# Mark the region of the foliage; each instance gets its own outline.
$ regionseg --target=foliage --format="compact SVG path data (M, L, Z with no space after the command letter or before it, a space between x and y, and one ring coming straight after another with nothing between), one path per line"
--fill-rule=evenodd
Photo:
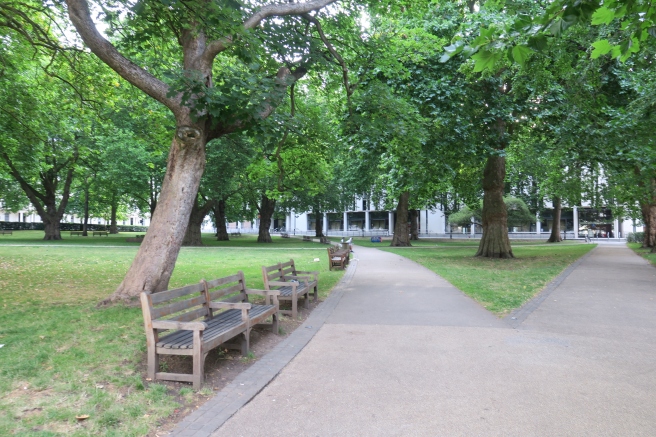
M506 196L504 200L508 214L507 223L509 227L514 227L534 223L537 218L532 214L524 201L516 197ZM472 216L479 225L482 219L482 211L483 203L481 200L476 208L472 208L465 206L459 211L451 214L448 219L450 224L460 226L468 226L472 224Z
M627 233L626 238L627 243L641 243L641 245L644 241L644 232L629 232L631 233Z

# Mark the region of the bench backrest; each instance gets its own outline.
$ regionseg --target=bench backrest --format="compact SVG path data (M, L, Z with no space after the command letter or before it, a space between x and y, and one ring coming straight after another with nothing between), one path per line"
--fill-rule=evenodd
M205 284L206 291L209 301L215 301L220 300L226 302L247 302L248 298L243 271L239 271L237 274L208 281L200 281ZM210 318L213 314L210 308Z
M296 271L293 258L288 261L284 263L280 263L270 266L264 266L262 267L264 283L265 289L269 290L271 289L269 283L270 281L279 282L288 282L286 276L296 276Z
M208 319L213 317L212 310L208 307L208 302L215 301L227 296L226 302L242 302L248 300L243 272L239 270L237 274L208 281L202 280L200 283L152 294L142 292L142 309L144 316L148 315L150 320L165 318L167 320L184 322L193 321L201 318Z

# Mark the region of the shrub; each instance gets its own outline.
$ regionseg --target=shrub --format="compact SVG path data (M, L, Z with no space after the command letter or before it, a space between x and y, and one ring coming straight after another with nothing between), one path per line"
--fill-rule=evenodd
M627 236L627 242L632 243L643 243L644 241L644 232L636 232L632 233L628 233Z

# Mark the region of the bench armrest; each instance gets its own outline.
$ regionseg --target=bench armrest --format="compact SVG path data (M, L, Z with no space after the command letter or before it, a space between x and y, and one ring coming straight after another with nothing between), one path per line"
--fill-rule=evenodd
M294 289L296 289L300 284L300 282L294 282L286 281L288 282L280 281L269 281L269 286L275 286L286 287L290 286Z
M303 282L307 285L310 279L308 276L287 275L286 275L285 274L284 279L294 279L300 281L298 282ZM288 283L290 282L289 280Z
M205 330L209 326L204 322L199 321L193 322L183 322L172 320L152 320L152 327L155 329L167 329L188 330L201 331Z
M264 296L279 296L281 293L277 290L268 290L250 289L246 289L246 294L250 295L251 294L259 295Z
M251 308L251 303L239 302L235 303L215 301L211 301L209 304L210 308L221 309L233 309L250 310Z
M265 304L270 305L272 304L277 307L279 306L278 297L280 295L280 291L276 290L268 290L250 289L246 289L245 292L248 295L260 295L265 297Z
M297 274L303 274L312 275L314 278L314 280L317 280L317 277L319 273L318 271L296 271Z

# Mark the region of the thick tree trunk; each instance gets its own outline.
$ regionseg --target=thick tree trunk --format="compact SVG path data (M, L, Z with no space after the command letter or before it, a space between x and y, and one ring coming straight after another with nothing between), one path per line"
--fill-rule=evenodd
M222 199L218 201L217 206L213 209L215 218L215 224L217 231L217 241L229 241L229 235L227 231L226 222L226 216L225 212L226 206L226 201Z
M559 242L563 241L560 235L561 209L561 201L560 197L553 197L553 221L551 233L550 238L546 241L550 243Z
M501 156L490 156L487 161L484 171L483 185L484 193L482 216L483 233L476 256L495 258L514 258L508 237L507 216L507 212L503 198L504 191L505 167L505 157Z
M46 217L40 216L44 224L44 232L45 230L44 240L62 240L60 228L60 222L61 218L53 217Z
M159 199L148 230L136 256L124 279L115 292L100 304L106 304L118 301L135 301L142 291L155 292L166 290L189 222L189 218L198 190L200 179L204 170L206 135L201 125L194 126L192 120L186 119L187 123L180 123L173 140L168 158L167 169Z
M272 218L275 208L276 200L269 199L265 194L262 197L259 213L260 211L259 235L258 233L257 243L272 243L272 239L269 230L271 223Z
M193 205L189 220L189 224L182 244L184 246L203 246L201 229L204 219L216 203L214 200L206 200L204 205L200 207L198 200L196 200Z
M641 208L643 219L643 223L644 233L642 248L656 248L656 204L642 204Z
M110 234L118 234L117 219L117 217L118 201L116 197L112 199L110 217L110 226L109 230Z
M418 223L419 215L419 211L414 209L409 211L409 217L411 226L410 229L410 240L414 240L415 241L419 240L419 236L418 232L419 228Z
M314 208L313 213L315 217L315 224L316 222L315 231L315 237L317 238L324 237L323 230L323 214L319 212L319 209Z
M406 247L411 246L408 229L408 215L409 193L410 192L406 191L401 194L396 210L396 221L394 229L394 235L390 246L399 247Z

